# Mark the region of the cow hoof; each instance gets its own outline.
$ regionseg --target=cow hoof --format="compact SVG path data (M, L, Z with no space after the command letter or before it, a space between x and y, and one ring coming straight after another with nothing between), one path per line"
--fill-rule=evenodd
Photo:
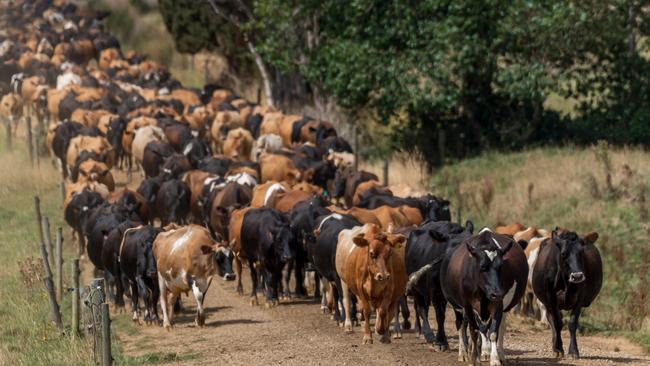
M562 359L564 357L564 353L562 352L554 352L554 357L558 359Z
M250 303L251 306L255 306L259 305L258 302L257 298L251 298Z
M169 323L164 323L163 326L166 329L164 330L171 331L172 329L172 325Z
M486 353L482 353L480 356L480 360L481 362L485 362L490 361L490 355Z
M236 289L236 291L240 296L244 295L243 288L242 286L238 286Z
M344 332L350 334L348 333L353 333L352 324L344 324Z
M402 328L406 330L410 330L411 329L411 325L410 320L409 322L406 318L402 323Z
M367 344L373 344L373 340L371 336L365 335L364 335L363 339L363 343L364 345Z
M466 352L463 352L459 354L458 358L458 362L464 362L468 361L468 356Z
M449 349L448 345L434 344L432 344L431 347L435 352L444 352L448 350Z
M568 358L574 360L578 360L580 358L579 354L575 353L569 353L568 356Z
M326 306L321 306L321 310L324 315L325 313L325 315L329 313L329 308ZM332 320L334 317L335 316L332 316Z
M394 339L402 339L402 333L400 332L395 332L395 334L391 337Z
M490 366L501 366L502 364L500 360L496 359L497 360L491 360L490 362Z

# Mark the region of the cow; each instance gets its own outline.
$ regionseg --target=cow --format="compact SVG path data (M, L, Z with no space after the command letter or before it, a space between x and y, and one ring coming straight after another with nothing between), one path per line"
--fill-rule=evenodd
M237 128L229 131L223 146L223 151L224 155L235 160L251 160L251 152L255 141L250 132L242 128Z
M266 205L268 207L274 208L283 213L288 213L296 204L301 203L310 199L315 196L311 193L299 190L293 190L286 192L279 192L271 196Z
M113 177L108 166L104 163L90 159L79 163L78 167L73 171L78 172L77 177L72 180L81 183L88 182L98 182L105 185L111 193L115 190L115 185Z
M73 229L73 238L76 236L78 240L79 247L78 254L82 256L85 246L85 238L83 233L83 229L86 225L86 221L93 209L103 204L104 200L100 194L91 190L82 190L81 192L72 194L68 200L64 204L64 217L66 222Z
M73 167L77 157L83 150L92 152L101 157L102 162L106 163L109 169L113 167L115 160L114 150L105 138L100 136L92 136L81 135L74 137L70 140L66 155L66 162L69 167Z
M520 244L525 244L524 250L527 258L529 269L529 274L525 294L521 301L520 314L526 316L537 316L534 312L533 306L535 298L532 287L532 276L534 266L538 257L540 245L546 238L550 238L551 234L547 230L530 227L525 230L514 233L513 239ZM548 326L547 322L546 311L543 305L537 300L537 304L539 308L539 315L542 326Z
M356 188L353 196L352 203L353 206L358 206L359 202L363 199L371 195L378 195L376 194L385 195L393 195L393 192L389 189L376 180L371 180L360 183Z
M160 172L160 167L166 159L175 153L174 149L169 144L156 140L148 143L145 148L143 156L142 165L146 178L158 176Z
M258 271L263 275L266 287L266 304L268 308L278 305L278 294L283 266L293 257L290 248L290 243L294 239L290 229L290 224L286 216L271 208L252 208L244 211L242 216L231 215L231 232L230 241L239 247L232 246L238 260L247 260L249 266L252 282L251 305L257 305ZM238 241L233 239L234 234L238 237ZM238 284L238 290L240 290L241 284ZM240 223L233 225L233 221ZM242 273L240 267L238 273Z
M521 231L526 230L526 226L523 225L519 223L515 223L505 226L498 226L496 227L494 232L498 234L509 235L507 236L513 237L516 233Z
M160 290L158 283L156 261L153 254L153 243L156 237L162 230L148 225L140 225L125 230L123 236L120 246L118 256L118 260L121 272L126 278L131 288L131 299L133 315L132 321L136 322L139 321L139 300L141 296L145 307L144 320L147 324L159 322L157 304L159 300Z
M374 209L383 206L398 207L404 205L419 209L422 216L425 220L442 221L451 221L451 216L449 207L450 201L428 194L427 195L415 198L403 198L386 195L377 195L371 196L361 201L358 205L358 207L370 209Z
M163 327L168 330L172 328L173 308L168 312L168 293L171 293L171 303L173 304L182 292L187 293L191 290L197 302L197 311L195 322L197 326L202 327L205 323L203 304L204 297L212 281L213 276L218 273L219 268L225 271L227 280L232 279L231 261L232 253L226 242L217 242L211 238L207 229L197 225L191 225L180 227L173 225L171 229L158 234L153 243L153 254L156 260L156 266L158 274L158 283L160 290L160 304L163 314Z
M290 184L294 184L301 179L301 172L296 168L291 159L285 156L276 154L265 154L260 157L260 181L263 183L272 180L279 181L285 181Z
M385 234L377 225L367 224L362 226L340 232L336 252L336 268L341 280L345 312L345 329L347 333L352 330L349 289L358 298L364 317L364 329L363 344L373 344L370 326L371 307L375 308L377 312L375 330L380 337L380 343L391 343L389 325L394 315L399 299L403 296L407 280L404 263L404 249L402 245L406 238L401 235Z
M436 222L428 221L409 233L405 251L406 271L409 277L406 293L413 296L416 315L416 328L424 337L427 343L433 343L434 350L441 352L449 348L444 326L447 301L443 295L440 282L440 272L442 259L449 248L454 248L459 245L461 241L471 236L473 231L473 225L472 221L467 221L464 228L456 224L448 222ZM435 337L429 324L428 310L431 303L435 311L437 326ZM406 322L409 317L403 314Z
M308 259L314 266L318 272L323 282L327 281L334 286L332 293L334 302L334 310L333 319L340 324L345 320L340 311L343 307L343 297L341 281L336 269L336 265L335 261L339 234L342 230L351 229L362 224L352 216L335 213L329 213L318 217L315 222L313 234L306 233L305 237ZM323 292L321 304L321 310L325 311L328 309L325 290ZM356 321L356 303L353 303L353 308L351 311L352 321Z
M528 267L523 249L508 236L494 233L487 228L482 230L478 234L466 239L454 249L447 252L442 262L440 281L445 298L450 302L456 313L457 319L462 315L463 323L455 322L461 332L459 346L459 361L466 361L473 364L489 360L491 365L501 365L505 360L503 349L503 339L505 335L506 324L505 313L515 306L524 294L528 272ZM471 345L467 345L467 328L469 324ZM478 332L481 336L481 347L479 353Z
M597 296L602 286L603 276L603 267L600 253L594 244L598 238L598 234L594 231L582 237L574 232L557 228L551 233L551 238L544 240L540 247L536 262L533 269L532 284L535 295L545 307L548 313L548 320L551 326L553 338L553 350L556 358L561 358L565 355L561 337L561 332L563 325L561 310L571 310L571 317L569 323L570 338L569 357L575 359L579 359L579 352L576 339L579 317L583 308L590 306Z
M246 206L250 203L252 195L251 189L248 186L239 184L235 182L229 182L222 188L213 192L208 200L209 216L205 218L208 220L208 227L213 235L217 234L226 239L229 240L228 225L230 218L230 213L235 209Z
M137 129L134 133L134 137L131 145L131 149L132 155L135 159L138 164L142 164L144 155L144 151L148 143L152 141L160 141L166 143L167 141L165 134L161 128L153 125L148 125Z
M261 184L256 185L253 189L252 194L251 207L259 208L267 205L268 201L278 192L286 192L292 190L288 184L275 181L268 181Z
M334 178L332 196L334 198L344 198L345 205L349 208L353 206L353 197L357 187L360 183L371 180L379 181L379 178L375 174L363 171L351 172L347 172L344 170L337 170Z
M257 162L262 154L273 153L277 153L283 148L282 139L279 135L271 134L266 134L258 137L253 148L252 154L251 158Z
M139 226L140 222L136 221L126 220L112 229L105 235L103 244L101 248L101 259L108 297L114 301L117 308L124 308L124 301L123 297L124 293L125 285L122 280L122 275L119 261L120 249L124 233L128 229L134 227Z
M191 192L185 183L178 179L173 178L163 182L158 190L156 194L155 203L156 210L155 211L156 216L160 218L161 224L161 228L171 223L181 224L186 222L190 209Z
M116 204L126 209L127 212L136 214L142 222L148 222L150 215L149 208L149 204L142 194L124 187L122 190L111 192L107 198L107 202L111 204Z

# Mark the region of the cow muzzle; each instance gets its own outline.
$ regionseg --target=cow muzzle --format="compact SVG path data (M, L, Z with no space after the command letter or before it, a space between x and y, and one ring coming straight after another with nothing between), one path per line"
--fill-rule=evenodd
M376 281L381 282L387 281L390 280L391 276L389 272L388 274L387 272L385 273L377 273L374 278Z
M235 280L235 276L236 277L234 273L227 273L223 276L223 280L226 281L231 281Z
M504 296L502 291L496 291L489 293L487 296L489 300L493 302L497 301L501 301L503 299L503 295Z
M572 283L581 283L585 281L585 276L583 272L574 272L569 275L569 282Z

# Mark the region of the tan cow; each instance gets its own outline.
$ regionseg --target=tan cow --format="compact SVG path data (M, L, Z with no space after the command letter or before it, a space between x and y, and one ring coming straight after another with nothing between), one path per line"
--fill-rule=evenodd
M210 134L212 141L214 145L214 150L218 152L222 151L223 140L227 137L222 135L222 128L229 131L243 126L243 123L238 112L234 111L220 111L216 113L210 128Z
M304 117L297 115L284 115L282 119L280 120L279 125L279 134L282 138L285 147L290 147L293 145L292 138L293 129L294 123L299 121Z
M403 244L407 238L401 235L387 234L375 225L367 224L366 225L339 232L335 261L337 272L340 276L346 317L344 328L347 333L352 331L349 290L356 295L363 313L364 320L364 329L363 344L369 344L373 342L370 330L371 308L376 309L376 318L375 331L380 337L380 343L390 343L390 336L389 325L394 316L398 301L404 294L407 279L406 275Z
M269 112L264 115L260 128L259 135L271 134L280 135L281 137L280 129L280 125L284 116L283 112Z
M283 155L273 154L265 154L260 157L260 161L261 183L263 183L271 180L280 181L287 181L291 186L301 179L301 172L296 168L291 159Z
M66 161L69 167L73 167L77 157L81 151L87 151L95 153L103 158L109 168L113 167L115 160L115 153L112 147L104 137L98 136L95 137L91 136L80 135L71 139L67 150Z
M108 167L105 163L92 160L86 160L79 164L77 182L83 183L86 182L98 182L106 186L111 193L115 190L115 186L114 179Z
M226 139L223 145L223 151L224 155L233 159L249 161L251 160L251 152L254 144L254 140L250 132L243 128L236 128L228 132Z
M143 160L144 151L148 143L152 141L158 141L167 142L167 140L164 132L161 128L152 125L148 125L140 128L135 131L134 137L132 142L131 147L132 154L135 159L137 163L141 163Z
M514 223L507 226L499 226L495 228L494 232L498 234L507 235L511 237L513 237L515 233L526 229L526 227L519 223Z
M268 207L274 208L283 213L287 213L297 204L304 201L311 199L314 195L311 193L299 190L292 190L288 192L279 192L271 198L267 204Z
M242 276L241 278L242 270L242 258L240 257L241 251L241 230L245 214L253 207L246 207L244 208L235 210L231 213L228 228L229 236L229 244L234 254L233 265L234 263L234 270L237 281L237 287L236 287L238 294L242 295L243 293Z
M229 265L222 266L233 256L227 243L218 243L212 240L207 229L198 225L190 225L179 228L174 225L172 229L158 235L153 244L153 252L156 259L160 292L160 304L163 314L163 325L167 330L171 329L173 317L173 305L168 313L168 293L171 293L171 305L183 291L186 295L191 289L197 302L197 312L195 320L197 326L202 327L205 323L203 300L214 276L220 268L226 272L225 276L232 275ZM225 262L220 257L226 257Z
M542 303L535 298L532 286L532 279L533 269L537 260L541 244L546 240L551 237L551 233L547 230L530 227L524 230L515 233L513 237L516 242L522 240L527 242L526 246L524 250L527 260L529 268L529 276L528 276L526 289L521 301L521 314L525 316L532 312L534 301L536 301L540 311L540 320L543 326L548 326L547 313L546 309Z
M285 183L274 181L267 181L267 182L257 185L253 188L252 199L250 206L254 208L264 207L271 198L276 192L286 192L291 190L290 186Z
M23 112L23 105L22 101L20 97L12 93L7 93L9 94L4 95L0 101L0 120L7 124L7 131L15 135L15 131L19 120L22 116ZM13 123L13 132L10 131Z

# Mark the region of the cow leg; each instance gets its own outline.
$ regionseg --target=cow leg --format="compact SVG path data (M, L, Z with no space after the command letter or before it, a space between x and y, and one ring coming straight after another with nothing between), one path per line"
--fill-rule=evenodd
M402 326L405 330L409 330L411 328L411 324L409 320L410 316L410 309L409 309L406 295L405 295L400 298L399 304L399 308L402 314L403 318Z
M415 330L419 337L423 336L422 335L421 318L419 314L418 305L415 301L414 303L415 311Z
M77 233L76 231L78 242L78 253L79 257L83 257L85 250L85 244L86 246L85 240L85 236L84 236L82 231L78 231ZM75 233L75 230L73 230L73 233Z
M145 284L144 279L140 276L136 276L136 283L137 287L131 289L135 292L132 295L132 304L135 300L136 308L134 309L138 309L137 300L139 296L141 296L145 307L145 311L144 320L146 324L150 324L152 320L151 305L152 297L149 290L148 286Z
M139 322L139 295L141 291L143 296L145 298L144 302L146 307L146 291L142 291L139 290L141 279L137 278L135 282L131 283L131 298L132 314L133 312L132 319L133 322ZM148 322L148 314L145 314L145 322Z
M350 295L349 290L347 285L344 281L340 281L341 285L341 289L343 298L343 304L345 316L344 325L344 331L347 333L352 333L352 323L351 312ZM365 335L364 337L364 344L365 342ZM368 332L369 334L369 329Z
M257 297L258 279L258 275L253 260L249 259L249 264L252 286L251 297L250 302L251 306L255 306L259 304L258 301Z
M158 309L157 304L160 298L160 288L159 283L152 279L150 288L152 288L152 292L151 297L149 301L150 313L151 322L158 324L159 322Z
M239 295L243 295L242 274L242 264L241 259L237 256L235 256L233 260L234 267L234 271L236 274L237 279L237 283L236 290Z
M164 278L158 273L158 280L160 292L160 305L163 315L163 327L168 330L172 329L171 328L171 324L170 319L168 315L168 309L167 302L168 290L166 286Z
M286 272L284 276L284 284L283 288L282 295L283 300L289 300L290 298L290 290L289 292L291 273L293 272L295 265L295 259L291 259L287 264L287 268Z
M505 354L503 346L506 330L507 325L506 322L507 318L507 314L503 312L503 315L499 329L498 333L497 348L498 346L497 351L499 360L503 363L505 363Z
M545 327L549 327L550 323L548 319L547 310L544 304L538 299L536 301L540 311L540 320L541 324Z
M375 327L375 331L380 338L380 343L391 343L390 332L390 322L395 316L397 308L398 302L391 304L382 303L376 310L377 316Z
M276 271L266 269L265 284L266 282L266 308L272 308L278 304L278 290L280 279L282 276L282 270L274 270Z
M320 308L323 314L327 314L329 310L328 303L327 294L331 286L328 281L324 278L318 278L317 276L318 279L316 288L320 288L321 296L321 306Z
M568 354L569 358L575 359L579 359L579 353L577 344L576 333L578 327L579 319L581 312L581 307L577 307L572 311L569 323L570 339L570 343L569 350Z
M314 300L317 301L321 298L321 294L322 292L320 286L321 282L322 283L320 274L315 270L313 270L314 278L314 282L315 286L314 287Z
M421 331L427 343L433 343L434 339L434 334L430 327L428 315L429 303L428 299L420 294L416 292L414 295L414 301L416 305L416 311L421 319L422 320Z
M465 308L465 318L469 324L470 338L469 350L468 354L469 358L468 363L473 366L481 364L480 356L478 348L478 334L480 333L478 325L474 317L472 308ZM467 314L471 314L468 317Z
M196 280L190 278L189 281L191 284L192 291L197 303L197 312L195 322L197 327L203 327L205 323L205 319L203 307L204 293L203 289L207 286L201 286L201 284L198 284Z
M563 323L560 311L555 304L551 305L548 313L549 321L551 328L552 332L553 346L554 356L557 358L564 358L564 353L561 336L561 332L563 325Z
M447 303L443 296L442 295L435 297L433 303L436 317L437 327L435 342L434 346L434 350L440 352L447 351L449 348L448 341L446 336L444 324L446 315L445 312Z
M487 334L480 331L479 332L479 333L481 340L480 358L481 362L485 362L490 361L490 341Z
M371 308L369 303L364 299L360 299L361 303L362 311L365 321L364 322L364 329L363 344L372 344L373 342L372 336L370 328L370 322ZM347 322L349 318L346 309L346 325L347 327ZM347 285L345 291L347 294ZM379 321L379 316L377 320Z
M114 263L115 276L114 274L113 279L115 286L115 302L116 306L120 309L120 312L125 311L124 293L124 289L121 276L119 269L119 265L115 265L118 263Z
M170 290L171 294L170 303L175 305L170 307L169 318L170 323L174 321L173 320L175 312L180 312L181 309L176 309L176 304L177 300L180 304L180 292L176 293Z
M461 324L456 323L457 327L459 331L459 349L458 362L464 362L469 361L469 356L467 351L468 345L468 340L467 331L468 323L463 316ZM458 316L458 312L456 312L457 318Z
M307 291L304 284L305 280L305 265L306 255L302 249L299 249L296 255L294 272L295 270L295 284L294 293L296 297L303 298L307 296Z
M400 309L399 306L399 301L398 303L395 310L394 315L393 332L394 330L393 338L396 339L401 339L402 337L402 332L399 320Z
M504 319L504 314L502 309L498 309L493 316L491 324L489 328L489 335L490 354L489 356L490 366L501 366L501 358L498 351L498 338L502 336L499 332L502 327L502 323L505 324Z

